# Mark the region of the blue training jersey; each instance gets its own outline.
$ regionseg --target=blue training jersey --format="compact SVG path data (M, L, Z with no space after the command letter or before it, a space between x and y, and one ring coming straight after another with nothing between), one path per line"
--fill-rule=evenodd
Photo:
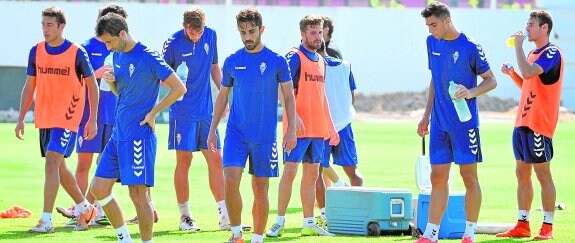
M146 115L154 106L158 97L160 84L159 82L167 79L173 72L172 68L168 66L159 54L146 46L138 42L133 49L127 52L117 53L113 53L114 67L114 72L118 94L117 110L115 122L112 135L112 138L118 141L124 141L147 138L154 133L149 125L139 126L140 122L143 121Z
M226 87L233 87L233 92L229 118L226 131L228 134L232 133L245 141L260 144L273 142L276 140L278 93L279 82L287 82L291 80L289 67L285 58L264 46L264 47L259 53L249 53L243 48L226 58L223 68L223 76L222 85Z
M213 111L213 103L210 83L210 79L212 64L218 64L216 31L208 27L204 27L204 31L201 37L197 43L193 43L185 34L183 29L175 33L165 41L163 48L163 55L165 62L175 70L184 60L189 70L187 79L185 85L188 91L181 101L177 101L170 106L169 112L171 120L197 121L212 117Z
M116 106L117 98L111 91L105 91L100 89L100 93L98 111L98 124L114 125L115 117L115 110ZM104 66L104 60L111 52L107 49L105 44L94 37L88 40L82 44L88 55L90 61L94 70L97 70L103 66ZM90 109L88 99L86 99L86 105L84 111L81 123L86 123L89 117ZM97 79L98 85L100 86L102 82L106 82L100 79Z
M427 38L428 60L429 69L431 69L434 92L434 98L431 116L431 125L445 131L454 131L454 130L475 128L479 127L478 111L476 98L466 99L469 107L472 118L466 122L460 122L453 104L448 92L449 81L464 85L468 90L477 86L477 76L491 70L483 50L479 44L468 38L465 34L461 33L458 38L452 40L436 39L431 35Z

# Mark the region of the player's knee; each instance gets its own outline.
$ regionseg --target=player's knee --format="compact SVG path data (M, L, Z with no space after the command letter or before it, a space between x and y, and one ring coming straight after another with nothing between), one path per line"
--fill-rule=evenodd
M224 179L226 186L230 186L239 185L240 183L241 178L241 174L239 175L238 175L234 173L225 173L224 175Z

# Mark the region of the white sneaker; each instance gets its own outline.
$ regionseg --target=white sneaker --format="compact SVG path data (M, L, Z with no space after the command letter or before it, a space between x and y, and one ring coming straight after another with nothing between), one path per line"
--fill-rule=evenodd
M341 182L334 182L333 185L335 187L349 187L350 185L345 182L341 180Z
M45 234L50 233L54 233L54 228L51 222L44 222L40 220L39 220L37 224L37 225L30 229L29 228L29 232L34 233L40 233Z
M180 219L180 230L191 231L200 231L200 227L197 224L196 225L194 220L187 216Z
M279 224L275 223L274 224L266 233L266 236L271 237L280 237L283 235L284 231L284 225Z
M301 235L304 236L335 236L335 234L329 232L318 226L314 224L315 225L309 226L304 226L301 231Z

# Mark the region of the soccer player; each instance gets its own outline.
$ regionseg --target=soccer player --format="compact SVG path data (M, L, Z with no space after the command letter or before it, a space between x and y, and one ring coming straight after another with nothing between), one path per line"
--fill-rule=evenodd
M329 145L338 145L339 137L332 121L324 87L325 61L317 52L321 45L322 38L323 22L321 17L313 15L306 15L299 23L302 41L300 48L295 48L287 54L294 85L298 122L302 122L304 129L298 130L297 146L291 151L284 151L284 170L280 181L278 197L278 212L276 222L265 234L270 237L279 237L284 233L285 215L291 196L293 182L298 171L299 162L303 164L303 172L301 183L300 192L304 218L301 232L302 236L313 235L335 236L316 225L314 217L315 185L318 178L320 164L323 160L324 150L324 140L329 139Z
M217 142L216 129L227 104L230 90L234 89L229 117L224 141L223 160L225 187L225 198L231 224L232 235L227 242L234 243L244 243L241 228L241 213L243 205L239 188L242 174L246 164L246 159L250 159L248 172L252 175L252 188L254 195L252 211L254 223L254 232L251 243L263 243L263 233L266 226L269 210L268 190L269 186L269 177L278 177L278 151L276 143L277 112L279 87L285 99L285 109L288 115L286 124L288 128L283 138L282 147L289 151L294 148L296 143L295 130L295 101L293 95L293 88L288 64L285 58L269 49L262 43L261 38L265 28L262 24L262 16L256 9L247 8L240 11L236 16L237 27L241 37L244 47L227 57L224 63L222 86L216 100L214 116L211 125L207 143L210 149L215 152L218 147Z
M340 140L339 144L336 146L329 145L329 140L325 140L324 145L324 154L321 163L319 176L316 182L316 198L318 206L320 210L320 214L316 219L316 223L325 227L326 218L325 211L325 186L322 171L328 168L333 168L330 165L330 154L333 158L333 164L342 166L345 172L349 178L352 186L363 186L363 178L357 168L358 161L356 148L351 123L355 117L355 108L352 106L355 99L354 93L356 86L350 63L327 55L324 43L321 46L316 52L325 58L326 62L325 93L328 100L330 111L335 128L338 132Z
M336 46L332 40L332 35L334 31L334 27L333 20L328 16L322 16L323 22L324 20L323 27L323 38L325 42L326 52L327 56L335 57L336 58L341 59L343 58L341 52L337 46Z
M201 151L207 162L210 188L218 207L219 215L219 230L230 230L230 223L224 197L224 184L222 164L221 147L219 140L219 133L216 128L217 146L218 150L214 152L208 149L206 143L213 114L213 106L210 82L210 74L215 85L219 90L222 76L218 62L217 45L217 38L215 30L206 25L206 14L200 7L194 7L185 11L183 15L183 28L172 35L165 42L163 48L163 55L166 63L176 70L179 65L187 65L188 71L187 80L183 80L189 91L183 98L170 106L170 129L168 141L168 149L176 151L176 165L174 173L174 183L178 205L180 212L180 229L196 231L201 229L193 220L189 205L189 184L188 175L194 152Z
M518 209L518 222L513 228L506 232L497 234L497 237L530 237L529 215L533 198L533 188L531 178L533 169L541 186L541 196L544 214L543 223L535 240L547 240L553 238L552 231L556 198L556 192L551 173L550 164L553 154L553 147L552 140L557 124L562 90L564 62L561 49L548 40L553 26L552 16L547 12L542 10L531 12L524 34L520 32L514 34L516 56L520 75L505 63L502 68L502 72L510 76L515 83L522 91L513 134L513 148L516 160L516 174L518 185L517 191ZM530 51L528 57L525 56L523 46L525 34L535 45L535 49Z
M119 178L123 186L127 185L138 216L140 234L142 242L152 242L153 232L153 211L149 200L148 187L154 187L154 168L157 144L155 132L155 118L160 111L174 102L186 92L186 88L171 68L164 61L159 54L136 40L130 35L126 21L122 16L114 13L109 13L99 19L96 28L96 35L106 46L110 50L114 52L113 57L114 63L113 68L105 72L104 77L112 92L118 96L117 111L112 135L103 152L92 182L91 192L100 203L114 228L120 242L132 242L119 205L112 193L112 188ZM170 89L166 96L156 104L161 79Z
M481 191L477 175L477 163L482 162L482 156L480 144L478 110L476 98L481 95L495 88L497 83L488 63L482 47L464 34L457 30L452 21L449 8L445 4L436 1L428 5L421 13L431 35L427 37L428 61L428 67L431 71L432 77L429 88L427 104L422 118L418 125L417 133L422 136L430 132L430 160L432 169L431 176L432 187L427 226L423 235L417 242L437 242L440 223L447 205L449 192L448 181L452 161L459 165L459 171L466 189L465 201L466 227L462 242L466 243L474 242L474 235L481 204ZM449 84L451 80L458 84L454 99L464 99L468 106L472 116L470 120L463 122L459 119L448 91ZM477 76L483 79L478 85Z
M40 129L40 144L41 154L45 159L44 205L41 217L36 226L29 230L35 233L53 233L54 229L51 219L55 201L60 183L72 198L79 213L74 230L86 230L95 215L95 209L84 197L72 173L66 168L65 159L69 157L73 150L76 137L84 109L86 96L89 100L90 110L89 116L82 134L83 139L91 141L97 134L98 86L93 74L93 70L85 50L79 45L71 42L63 37L63 32L66 25L66 18L63 10L57 7L51 7L42 11L42 29L45 40L39 43L30 50L28 62L26 81L21 94L19 117L15 130L15 136L23 141L25 125L24 120L26 114L35 98L35 105L34 116L35 126Z
M86 51L93 68L100 90L100 95L98 113L98 130L96 136L90 140L85 140L80 135L76 140L76 151L78 155L78 162L75 175L76 180L82 193L90 203L94 204L97 210L96 218L92 221L94 225L109 225L109 222L98 202L94 202L94 198L91 193L87 193L88 183L88 174L91 166L94 153L98 154L97 162L107 142L110 138L114 121L114 116L117 98L110 90L106 82L101 80L104 70L104 59L110 55L110 51L106 49L106 45L96 37L92 37L81 45ZM56 207L56 210L65 217L71 218L70 222L65 226L70 227L74 227L76 223L76 217L80 212L73 207L66 209L62 207ZM123 7L116 5L110 5L98 11L98 19L110 12L116 13L126 18L127 14ZM83 133L85 127L89 117L90 111L86 100L86 107L80 124L79 133Z

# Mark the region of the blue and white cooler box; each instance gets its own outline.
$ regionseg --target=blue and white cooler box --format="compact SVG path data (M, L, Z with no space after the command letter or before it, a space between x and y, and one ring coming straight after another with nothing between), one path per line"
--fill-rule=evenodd
M397 189L354 187L329 187L326 191L326 211L327 225L329 232L342 234L363 235L379 235L383 232L393 232L410 234L409 223L413 218L412 192L407 189Z
M465 192L451 192L451 188L448 200L448 204L440 225L438 238L443 239L462 238L466 225L465 226L466 219L464 203L465 197ZM420 191L417 200L416 217L416 226L421 232L425 232L426 227L428 220L428 216L430 200L431 186L430 173L431 175L431 165L430 165L428 156L421 156L416 163L416 179L417 185ZM451 178L448 184L451 187Z

